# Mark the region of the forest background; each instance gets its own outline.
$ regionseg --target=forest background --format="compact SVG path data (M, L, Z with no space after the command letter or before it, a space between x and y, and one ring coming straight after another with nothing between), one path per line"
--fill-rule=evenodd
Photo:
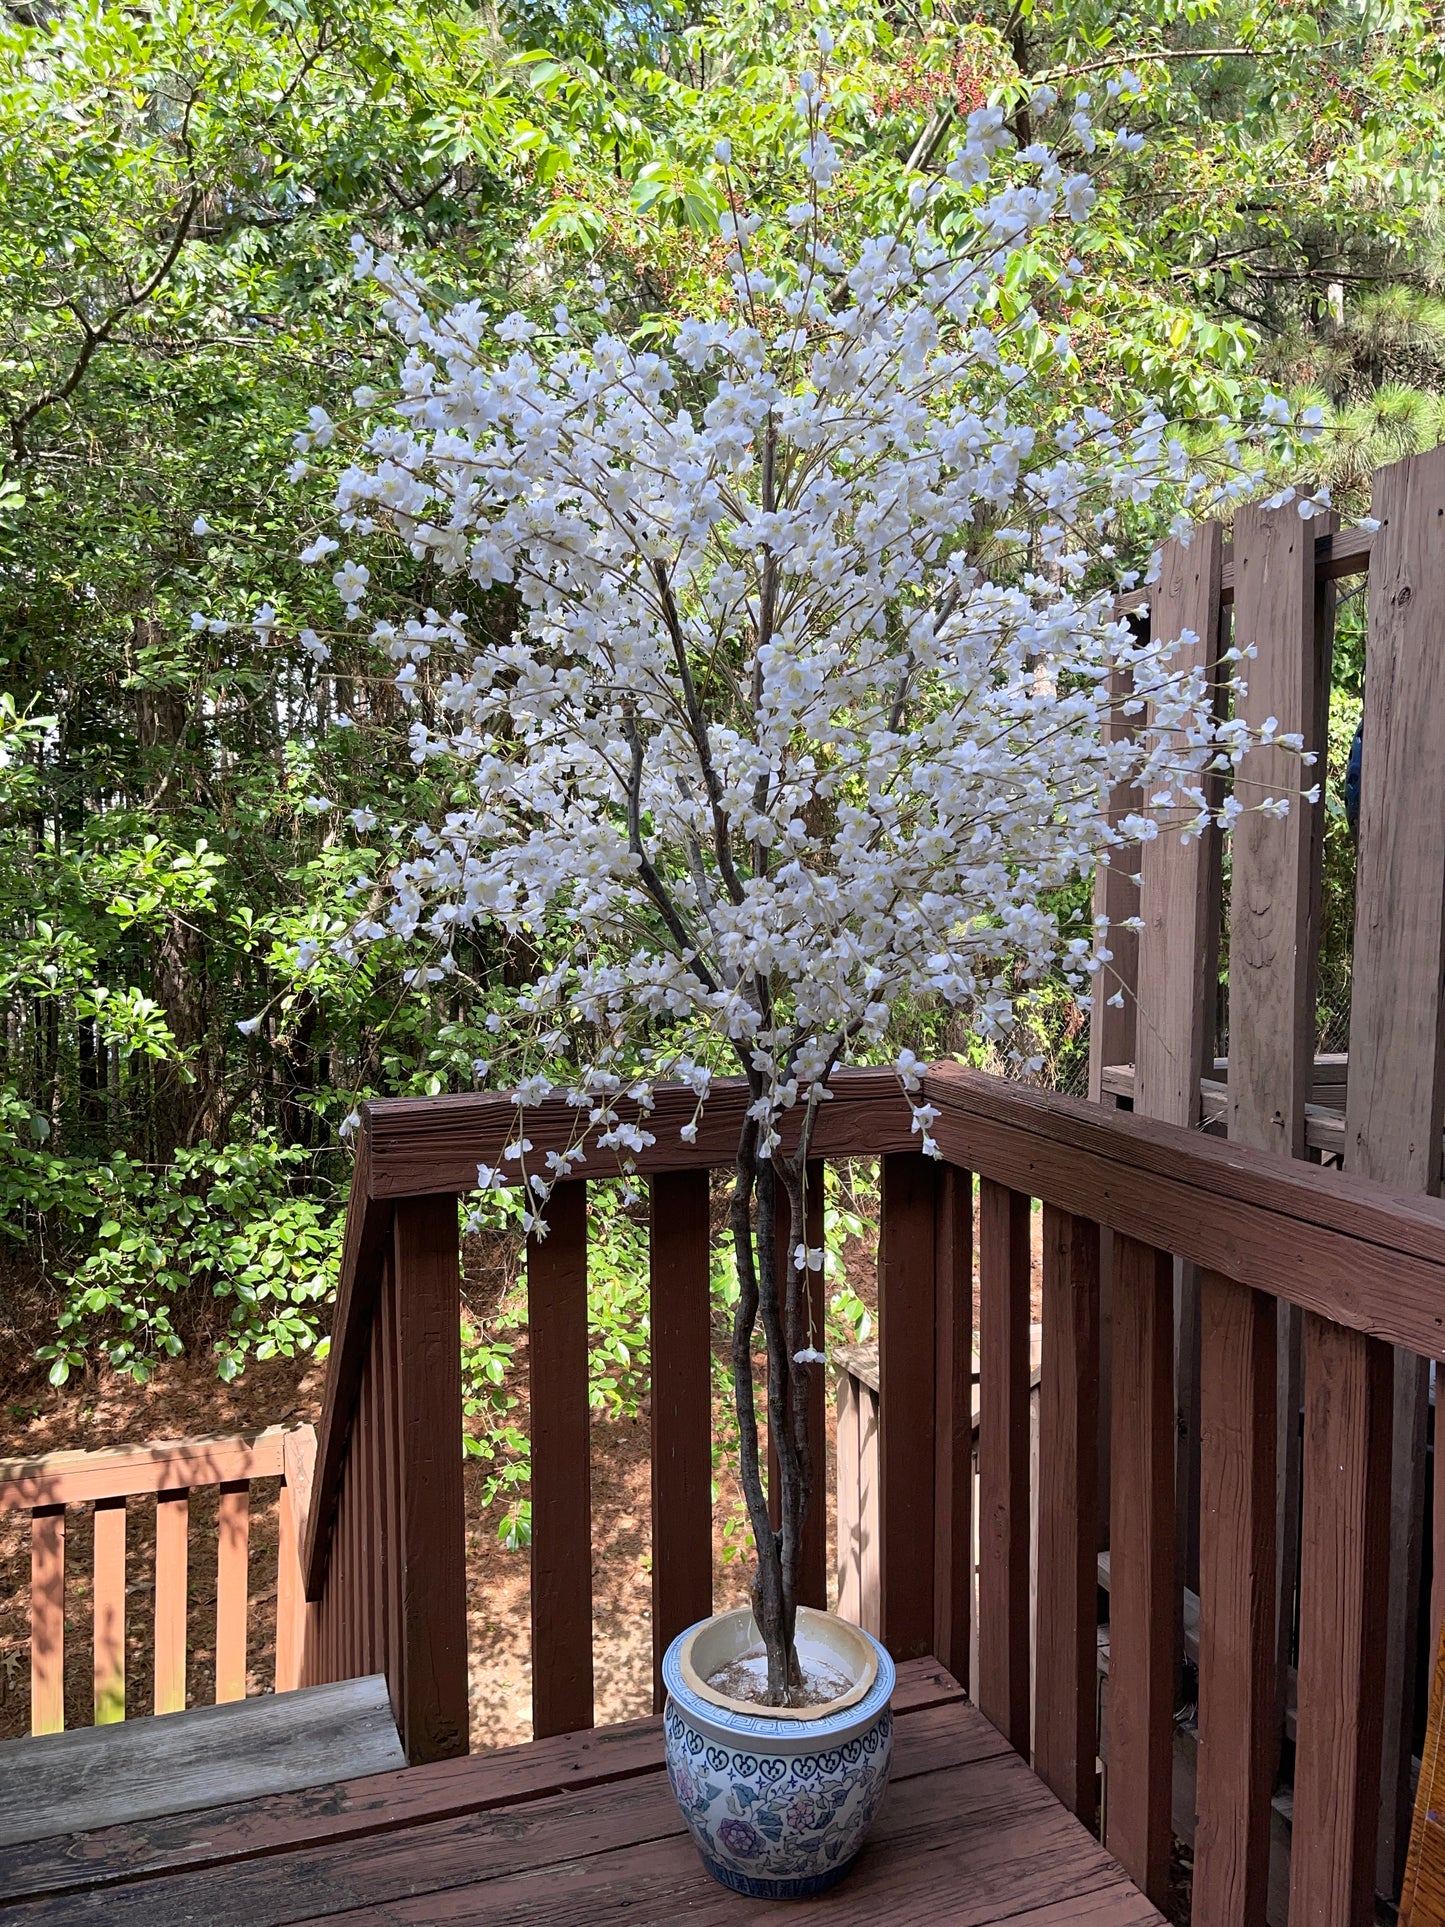
M308 642L302 545L325 524L334 471L327 428L297 455L312 403L344 422L358 385L387 384L397 356L351 266L350 236L407 256L442 297L531 314L546 335L558 302L585 309L608 283L614 328L661 339L684 312L726 312L719 137L762 194L786 194L787 94L827 20L847 197L861 226L891 222L961 116L995 102L1018 137L1070 142L1075 96L1146 144L1070 152L1101 187L1090 260L1058 306L1073 338L1079 388L1115 413L1152 401L1199 425L1255 409L1269 384L1326 413L1315 471L1347 518L1366 512L1372 468L1445 439L1445 42L1436 5L1065 0L1057 7L707 0L680 6L517 0L497 10L431 0L152 0L142 5L4 0L0 15L0 1338L58 1385L109 1370L144 1380L166 1356L213 1354L219 1374L324 1345L350 1160L340 1127L362 1096L469 1089L531 960L478 936L454 978L427 985L382 945L349 970L326 949L385 871L395 837L446 808L451 772L412 762L388 664L355 645ZM603 1193L593 1291L594 1397L626 1406L646 1380L645 1240L635 1215ZM1338 788L1359 708L1363 613L1349 596L1341 604L1332 715L1322 1037L1346 1010L1353 859ZM525 1483L525 1444L506 1422L516 1303L504 1300L465 1328L469 1399L496 1482ZM1021 1052L1067 1086L1083 1061L1081 1018L1060 985L1029 1021ZM422 607L458 591L389 560L389 591ZM505 630L513 605L501 588L471 597L470 618ZM919 1010L910 1043L962 1046ZM866 1187L832 1203L845 1232L867 1208ZM864 1308L840 1287L836 1314L858 1331Z

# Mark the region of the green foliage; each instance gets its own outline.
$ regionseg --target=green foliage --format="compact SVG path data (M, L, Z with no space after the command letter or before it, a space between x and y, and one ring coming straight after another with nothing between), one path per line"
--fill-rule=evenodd
M0 1195L7 1252L43 1281L54 1322L36 1337L58 1379L96 1357L139 1375L183 1344L208 1343L228 1375L251 1354L311 1346L324 1329L347 1166L336 1132L360 1096L473 1088L528 961L493 939L473 945L454 978L405 981L384 948L350 971L326 947L391 865L397 825L439 818L451 797L445 765L411 763L406 726L381 665L346 631L298 645L314 581L295 557L319 523L345 437L315 439L288 481L307 407L318 399L344 430L358 386L387 385L395 352L350 273L349 237L408 256L443 297L466 294L492 314L522 305L546 331L558 301L585 307L595 264L625 291L611 323L640 338L664 337L683 308L728 311L719 135L767 199L787 194L786 89L814 56L815 7L757 0L618 12L589 0L512 0L496 16L441 0L166 0L142 10L91 0L0 15L0 1003ZM1040 323L1070 332L1080 389L1114 409L1151 397L1200 418L1250 406L1266 373L1332 411L1320 471L1356 509L1375 463L1440 439L1445 361L1441 43L1424 0L1316 9L1227 0L1170 9L1143 0L898 11L869 0L828 0L846 205L858 232L896 217L957 116L996 102L1020 138L1064 139L1076 89L1102 95L1131 68L1142 97L1125 119L1149 145L1069 153L1100 185L1103 215L1082 274L1038 293ZM649 1370L642 1229L613 1199L599 1241L590 1384L596 1410L634 1411ZM501 1473L520 1460L503 1396L522 1328L515 1306L468 1342L473 1426ZM1023 1053L1076 1083L1083 1041L1075 1016L1047 985ZM403 617L458 593L417 566L389 563L374 587ZM1353 858L1331 813L1326 924L1344 929ZM1346 611L1336 655L1342 699L1359 697L1358 624ZM509 628L516 609L501 589L466 604L474 630ZM915 1048L955 1046L933 1012L917 1011ZM867 1316L835 1276L833 1330ZM1142 520L1128 538L1142 552L1158 531ZM419 714L436 700L424 666ZM264 595L276 621L251 625Z

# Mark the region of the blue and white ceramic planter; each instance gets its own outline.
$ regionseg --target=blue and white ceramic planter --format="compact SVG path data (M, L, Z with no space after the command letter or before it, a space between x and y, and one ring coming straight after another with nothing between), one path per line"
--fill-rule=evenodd
M752 1898L780 1900L818 1895L841 1879L857 1855L884 1796L892 1753L894 1666L885 1650L864 1631L831 1615L799 1610L798 1642L822 1645L855 1683L851 1692L821 1707L777 1712L727 1698L705 1686L707 1675L758 1643L751 1613L745 1608L702 1622L673 1641L664 1658L666 1763L673 1791L708 1870L723 1885Z

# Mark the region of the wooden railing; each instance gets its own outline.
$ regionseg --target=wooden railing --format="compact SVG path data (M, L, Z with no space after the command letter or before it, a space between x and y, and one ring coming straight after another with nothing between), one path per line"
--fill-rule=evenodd
M1064 1803L1088 1822L1096 1819L1101 1279L1109 1281L1112 1369L1108 1844L1143 1889L1161 1898L1169 1866L1171 1755L1182 1598L1174 1559L1174 1259L1201 1267L1203 1451L1199 1604L1199 1730L1194 1919L1214 1927L1263 1921L1279 1717L1274 1615L1276 1317L1282 1302L1305 1318L1303 1511L1290 1918L1346 1926L1368 1918L1378 1809L1391 1345L1431 1359L1445 1350L1445 1204L1189 1131L940 1066L925 1081L942 1163L921 1157L906 1104L886 1073L847 1074L818 1118L817 1158L879 1157L882 1185L879 1264L878 1611L880 1634L899 1658L935 1652ZM318 1676L382 1659L392 1680L409 1754L465 1744L456 1197L517 1131L515 1107L499 1098L379 1102L365 1112L307 1561L322 1637ZM652 1195L654 1648L711 1608L707 1169L730 1162L745 1096L718 1086L693 1145L676 1138L692 1095L664 1093L648 1124L657 1141L637 1159ZM554 1194L549 1238L528 1251L533 1475L533 1681L537 1737L593 1722L584 1179ZM1029 1477L1031 1199L1043 1209L1042 1341L1037 1477ZM570 1142L576 1115L560 1103L526 1113L536 1157ZM978 1568L972 1556L975 1247L978 1300ZM1030 1613L1030 1503L1037 1504L1036 1609ZM377 1533L353 1495L373 1493Z
M300 1546L315 1454L315 1430L304 1428L272 1428L252 1437L201 1438L87 1452L62 1452L28 1460L0 1461L0 1513L27 1513L30 1519L31 1733L59 1732L65 1726L66 1522L78 1507L92 1511L91 1630L94 1724L112 1723L126 1718L127 1601L126 1558L129 1502L155 1496L155 1543L153 1645L153 1710L157 1715L182 1710L187 1702L188 1575L191 1561L190 1494L198 1488L219 1487L216 1552L215 1702L244 1699L247 1688L251 1484L256 1480L280 1480L274 1689L285 1691L300 1684L305 1612L300 1570ZM77 1616L73 1591L68 1613Z

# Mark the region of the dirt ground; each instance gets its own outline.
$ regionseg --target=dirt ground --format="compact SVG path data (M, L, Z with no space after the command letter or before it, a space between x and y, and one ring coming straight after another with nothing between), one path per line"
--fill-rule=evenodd
M201 1352L166 1363L144 1387L107 1373L79 1386L51 1388L31 1358L12 1345L0 1350L0 1459L318 1421L326 1367L311 1361L254 1362L234 1386L221 1384ZM648 1421L645 1409L636 1420L594 1418L592 1435L593 1581L597 1720L605 1723L651 1712L651 1542ZM483 1508L481 1467L468 1460L465 1472L472 1749L503 1747L530 1738L530 1576L527 1550L507 1551L496 1533L505 1502ZM0 1514L0 1740L29 1731L29 1534L26 1514ZM190 1506L188 1702L203 1705L214 1697L217 1495L198 1490ZM150 1622L154 1599L155 1501L137 1498L127 1507L127 1708L131 1716L150 1710L152 1695ZM277 1481L257 1481L251 1498L248 1692L270 1691L274 1681L277 1514ZM91 1723L91 1526L88 1508L78 1507L66 1518L66 1726ZM724 1528L740 1506L736 1479L723 1472L714 1511L714 1598L719 1609L745 1596L747 1564L725 1559ZM870 1307L876 1300L873 1254L852 1246L844 1253L849 1284ZM827 1472L829 1572L834 1571L834 1412L830 1395ZM519 1346L511 1382L521 1401L513 1417L526 1427L525 1344ZM1038 1317L1037 1252L1032 1315Z

